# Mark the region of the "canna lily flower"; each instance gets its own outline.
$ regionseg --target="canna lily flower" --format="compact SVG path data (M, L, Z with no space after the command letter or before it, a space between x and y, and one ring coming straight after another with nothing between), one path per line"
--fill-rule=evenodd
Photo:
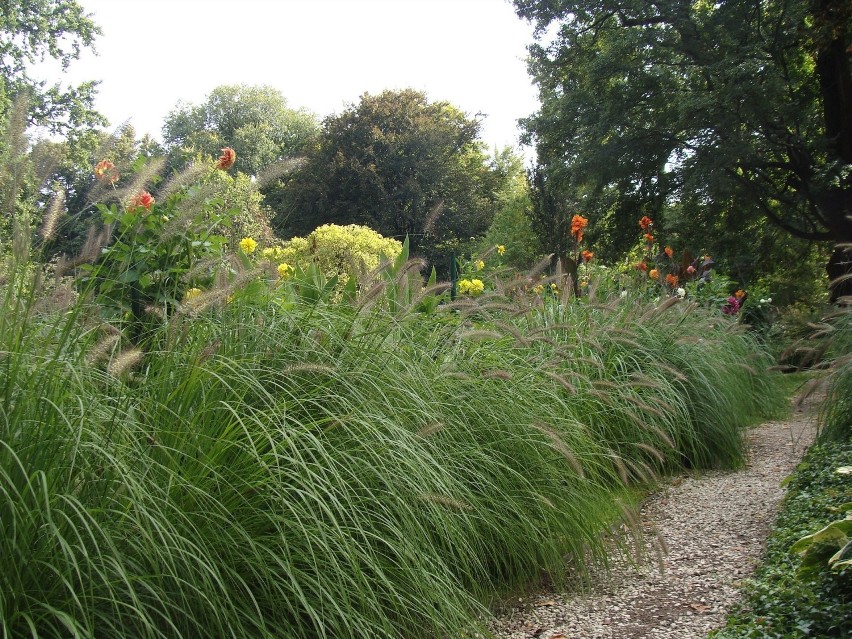
M666 246L664 249L664 253L665 253L667 257L671 259L673 255L673 250L670 246Z
M669 287L674 288L676 287L679 281L679 277L671 273L666 275L666 282Z
M644 272L648 271L648 265L644 262L641 262L634 264L634 268L639 271Z
M742 300L742 299L745 295L745 291L741 289L738 289L734 294L734 295L738 300Z
M242 238L239 243L239 247L245 255L250 255L256 250L257 246L257 242L253 238L249 237Z
M588 219L579 215L573 215L571 222L571 234L577 242L581 242L583 238L583 232L588 223Z
M229 169L234 163L236 159L236 152L230 147L221 148L222 154L216 164L216 168L223 170Z
M94 167L94 175L98 180L112 184L118 181L120 175L115 166L111 161L103 159Z
M648 228L653 225L652 221L648 216L644 216L640 219L639 224L640 228L644 231L647 231Z
M150 211L151 207L155 202L155 199L146 191L142 191L133 198L130 208L134 209L139 208L143 208Z
M646 233L645 232L644 237L648 244L653 244L655 240L654 236L650 233Z
M589 262L593 259L594 255L593 251L585 250L583 251L582 252L582 257L585 262Z

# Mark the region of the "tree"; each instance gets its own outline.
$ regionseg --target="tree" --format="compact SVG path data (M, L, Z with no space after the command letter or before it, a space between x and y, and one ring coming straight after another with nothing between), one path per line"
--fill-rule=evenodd
M794 238L837 245L826 268L832 278L852 270L852 217L852 5L846 0L777 0L716 2L687 0L559 0L514 0L518 15L535 22L539 41L530 47L530 70L540 90L542 109L523 124L553 187L594 209L602 221L599 236L608 236L617 249L624 249L638 217L647 213L665 225L666 215L678 210L695 220L694 234L705 237L720 226L732 232L745 223L767 240L774 234L752 221L762 218ZM832 299L852 293L852 279L832 286ZM542 42L545 33L554 34L551 43Z
M27 97L29 124L45 127L52 134L65 134L98 125L106 125L106 120L92 108L97 82L88 82L76 87L62 87L58 81L49 87L46 81L31 76L32 66L50 57L60 63L64 71L74 59L78 59L83 48L93 46L94 39L101 32L77 1L71 0L4 0L0 5L0 118L6 119L15 98Z
M429 102L425 93L408 89L400 91L386 91L376 95L364 94L359 103L324 121L317 145L308 153L305 164L286 184L286 188L267 201L278 213L276 225L286 235L303 235L324 223L366 225L387 237L410 238L411 252L434 257L439 243L465 241L484 234L490 223L498 193L505 178L489 161L478 140L479 123L447 102Z
M217 156L222 148L228 146L236 151L241 171L250 175L258 175L265 169L276 162L301 155L310 143L318 128L318 124L314 116L306 111L288 108L286 100L278 90L267 86L225 85L214 89L201 106L181 102L167 117L163 129L164 145L172 156L172 164L176 169L199 152L211 156Z

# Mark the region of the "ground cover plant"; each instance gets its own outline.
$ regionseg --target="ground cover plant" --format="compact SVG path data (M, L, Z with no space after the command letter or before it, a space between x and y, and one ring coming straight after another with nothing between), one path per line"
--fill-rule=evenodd
M744 604L729 617L726 627L711 636L720 639L755 637L791 638L848 636L852 627L852 568L849 561L852 550L852 480L852 415L849 402L852 377L850 338L852 334L852 313L841 308L811 327L813 332L808 341L821 355L820 367L826 372L812 373L804 392L825 392L819 411L820 430L817 443L810 449L788 483L788 492L770 538L760 567L746 585Z
M846 637L852 629L852 573L848 567L832 571L827 560L838 548L824 556L819 566L815 565L809 570L803 570L801 557L793 548L797 541L823 528L832 521L844 517L839 506L852 501L849 476L841 470L848 467L852 453L852 443L847 439L843 441L828 440L814 444L788 484L788 493L769 540L763 562L753 577L745 584L745 602L729 619L725 628L710 635L716 639L763 637L780 638L831 637Z

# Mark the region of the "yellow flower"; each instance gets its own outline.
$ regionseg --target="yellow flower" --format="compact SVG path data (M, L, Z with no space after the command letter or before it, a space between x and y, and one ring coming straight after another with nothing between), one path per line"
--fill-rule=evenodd
M289 264L285 263L280 263L277 267L277 271L280 279L284 279L288 278L292 273L294 269Z
M484 284L481 280L477 279L470 280L466 279L458 280L458 290L460 294L479 295L484 291Z
M250 237L246 237L241 239L239 243L239 247L246 255L250 255L256 250L257 246L257 242Z
M504 255L506 249L504 245L498 245L497 247L497 251L500 256Z
M551 283L550 286L551 290L555 293L558 293L559 289L557 284L554 282L555 283Z
M202 294L202 290L198 288L189 288L184 294L183 301L188 302L201 296Z
M533 287L533 292L537 294L542 294L544 290L544 285L540 284Z
M479 271L483 270L485 267L485 262L482 260L478 260L475 264L475 268L478 272Z

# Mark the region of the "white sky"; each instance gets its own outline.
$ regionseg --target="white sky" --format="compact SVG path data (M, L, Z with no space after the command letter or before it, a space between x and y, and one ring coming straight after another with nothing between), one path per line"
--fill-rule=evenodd
M305 108L322 118L357 102L362 94L410 87L425 91L430 101L448 100L470 115L485 114L480 137L491 147L517 146L517 119L532 114L538 107L537 97L525 67L526 46L532 42L532 26L516 16L509 0L78 0L104 32L96 44L97 56L87 53L70 67L66 81L101 80L97 108L116 126L129 119L139 135L147 132L159 138L164 118L179 100L200 104L214 87L226 84L270 85L281 91L291 108Z

